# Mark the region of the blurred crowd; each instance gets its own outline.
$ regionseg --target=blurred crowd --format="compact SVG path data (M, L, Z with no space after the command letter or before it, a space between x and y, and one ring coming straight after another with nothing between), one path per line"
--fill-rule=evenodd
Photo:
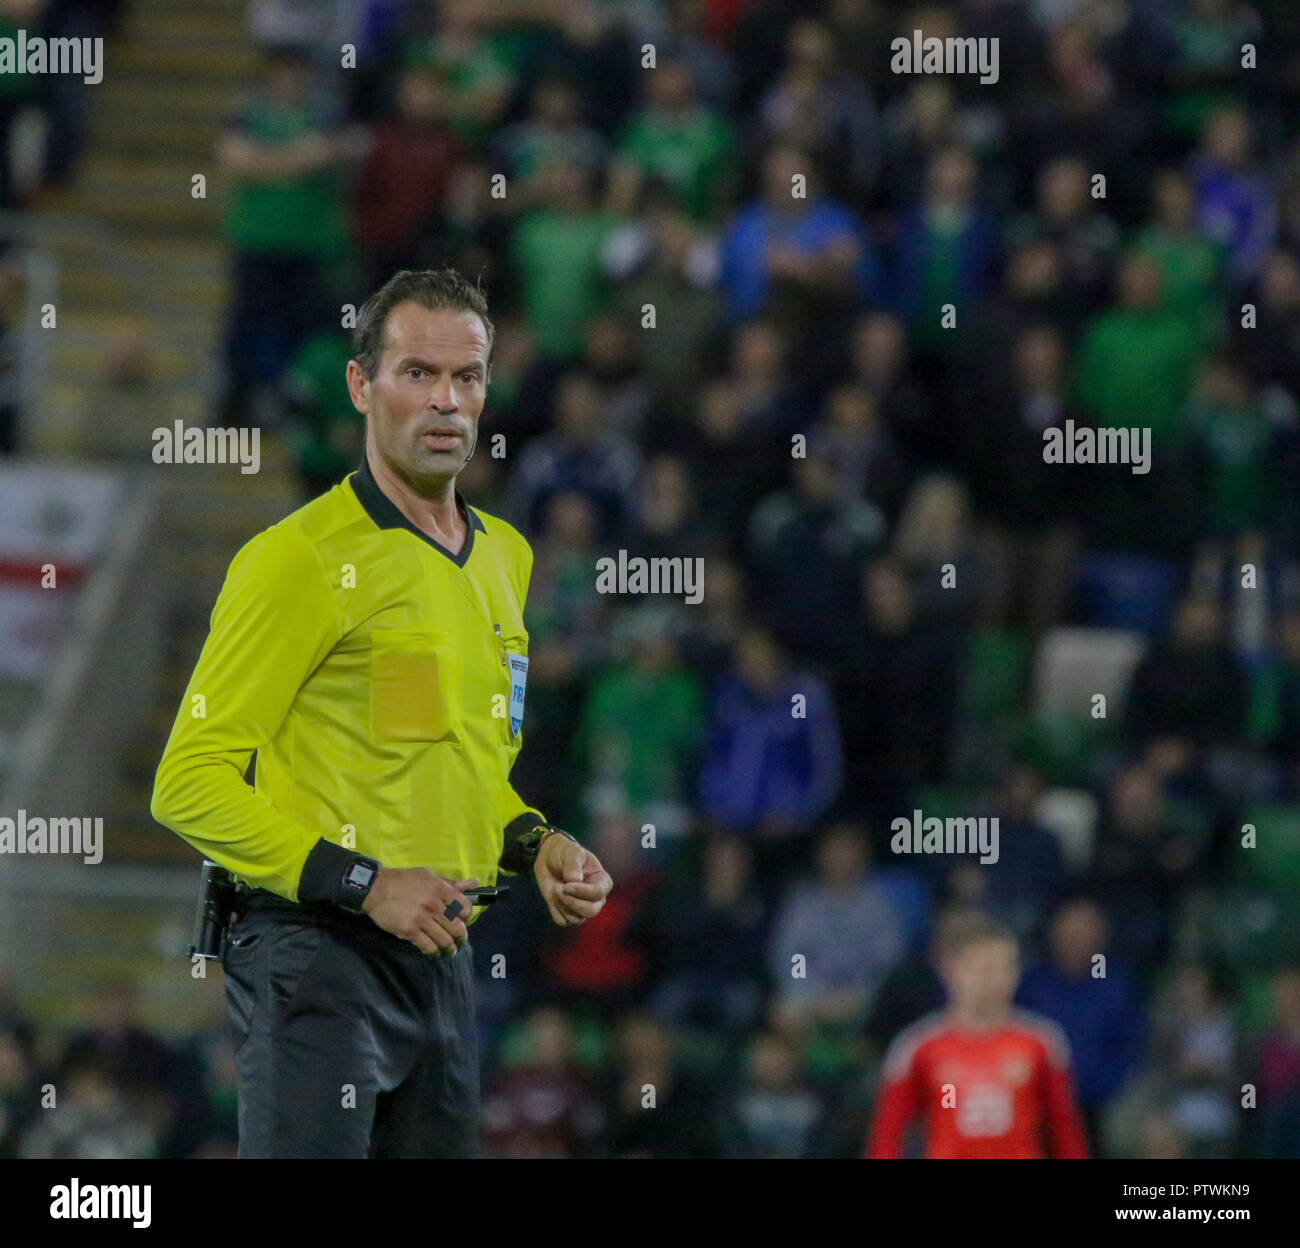
M1300 30L1287 0L980 0L926 6L873 0L258 1L250 12L266 61L259 89L233 109L220 146L233 283L218 424L256 423L286 439L308 499L357 466L363 431L342 383L350 342L340 316L398 268L451 264L485 284L497 330L482 442L460 485L471 504L516 523L534 545L526 744L512 778L527 800L591 844L618 883L600 920L560 932L522 887L476 924L488 1151L499 1156L860 1156L883 1051L903 1027L944 1002L932 952L945 923L981 911L1013 928L1026 966L1016 1002L1063 1027L1095 1156L1300 1156L1300 424ZM120 1001L100 1027L44 1058L17 1006L0 1039L4 1149L51 1156L80 1146L43 1127L35 1088L55 1060L85 1105L86 1137L122 1154L219 1155L233 1137L229 1059L219 1035L172 1046L134 1027ZM595 561L618 553L703 560L702 603L598 593ZM891 820L924 815L999 818L999 861L893 852ZM999 37L1000 79L892 73L891 38ZM1150 429L1151 467L1043 462L1044 430ZM1060 698L1050 658L1080 636L1114 677Z
M28 313L21 249L16 245L22 216L42 190L66 187L74 176L86 144L90 97L83 74L29 74L7 67L0 71L0 458L21 450L21 332ZM17 41L23 37L49 39L110 39L120 31L127 0L0 0L0 39Z

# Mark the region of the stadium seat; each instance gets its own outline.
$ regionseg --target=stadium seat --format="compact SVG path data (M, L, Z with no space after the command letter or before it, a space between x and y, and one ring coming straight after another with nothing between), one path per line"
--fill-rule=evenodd
M1019 711L1025 690L1033 652L1033 640L1025 631L997 628L983 628L972 631L965 669L966 674L959 705L959 714L981 725L996 723Z
M1070 627L1051 630L1041 640L1035 659L1034 710L1037 715L1057 717L1090 716L1093 696L1105 694L1107 719L1115 719L1120 711L1130 678L1144 651L1145 643L1140 633L1124 630Z
M1204 933L1208 946L1205 952L1221 958L1236 968L1272 968L1300 959L1300 919L1293 902L1242 889L1227 890L1214 900L1206 917L1207 923Z
M1268 1028L1272 1016L1273 1000L1270 974L1253 970L1245 970L1237 982L1238 995L1235 1010L1237 1026L1242 1033L1253 1036Z
M1083 869L1090 860L1098 811L1097 800L1085 789L1056 788L1047 790L1041 796L1034 812L1040 823L1056 837L1068 867L1072 869Z
M1247 807L1242 815L1240 823L1254 825L1256 848L1242 848L1240 829L1236 835L1237 876L1243 884L1255 885L1277 895L1295 898L1300 889L1300 808L1293 804L1269 804Z
M1018 731L1014 743L1015 758L1037 769L1048 784L1067 787L1086 786L1095 778L1102 749L1111 733L1108 721L1094 720L1085 716L1034 716L1027 720Z

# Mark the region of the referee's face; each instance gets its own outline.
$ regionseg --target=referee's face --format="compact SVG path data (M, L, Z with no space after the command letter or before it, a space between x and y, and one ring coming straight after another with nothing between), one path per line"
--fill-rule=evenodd
M348 364L348 385L355 408L367 416L368 440L393 471L423 496L443 497L473 452L488 379L486 329L477 314L447 309L430 310L410 301L392 308L385 323L384 348L374 379L367 379L355 360Z

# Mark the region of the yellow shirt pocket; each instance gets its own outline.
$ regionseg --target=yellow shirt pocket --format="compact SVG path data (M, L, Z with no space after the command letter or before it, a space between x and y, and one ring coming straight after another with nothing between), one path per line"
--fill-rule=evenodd
M376 629L371 632L371 724L374 740L381 742L456 742L460 740L460 657L453 634L447 631Z

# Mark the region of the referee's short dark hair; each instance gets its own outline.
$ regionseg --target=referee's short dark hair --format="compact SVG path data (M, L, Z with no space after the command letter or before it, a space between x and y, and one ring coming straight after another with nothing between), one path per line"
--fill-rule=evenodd
M471 283L451 266L433 270L401 270L393 276L362 305L353 334L353 355L368 379L375 378L383 350L385 325L389 314L394 307L408 301L430 310L447 310L475 313L482 321L487 337L487 355L490 360L494 337L494 325L489 317L486 297L480 286Z

